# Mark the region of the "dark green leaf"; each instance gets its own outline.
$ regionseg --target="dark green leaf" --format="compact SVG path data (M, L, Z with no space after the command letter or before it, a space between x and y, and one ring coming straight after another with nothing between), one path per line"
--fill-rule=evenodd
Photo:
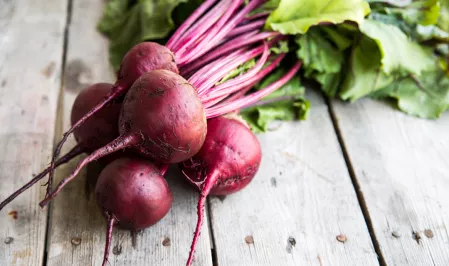
M366 19L360 26L360 31L376 42L380 50L381 54L382 71L387 74L400 73L410 73L419 75L421 72L433 67L434 61L431 49L423 47L412 41L397 27L374 20Z
M350 100L351 102L370 94L388 85L394 80L393 76L390 76L384 73L381 69L381 54L375 42L367 37L363 37L357 45L353 49L350 59L348 72L343 83L341 88L340 97L345 100Z
M427 118L434 119L439 117L445 110L449 108L449 78L440 68L425 72L419 77L412 75L399 79L390 85L374 94L373 97L391 97L397 99L399 109L406 113L423 118Z

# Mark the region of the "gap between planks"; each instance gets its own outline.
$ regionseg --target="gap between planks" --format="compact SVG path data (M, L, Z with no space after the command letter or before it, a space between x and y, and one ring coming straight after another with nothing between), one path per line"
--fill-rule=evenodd
M343 155L355 192L364 218L367 225L371 240L375 251L377 255L380 266L387 266L386 261L380 249L380 245L375 233L375 231L372 220L370 216L368 208L365 199L356 175L344 140L342 134L334 109L333 103L328 99L330 98L322 94L328 107L329 114L337 137L340 146L342 151Z
M67 50L68 46L69 29L71 21L72 15L73 0L68 0L67 4L66 13L66 20L64 30L63 49L61 65L61 72L59 92L57 105L56 112L56 120L54 132L55 132L52 150L54 151L55 148L60 139L60 135L63 131L63 116L64 92L64 79L66 71ZM43 266L47 266L49 243L49 239L50 235L49 231L51 227L51 215L52 201L47 206L47 221L45 235L44 240L45 238L44 249ZM53 156L53 154L50 155Z

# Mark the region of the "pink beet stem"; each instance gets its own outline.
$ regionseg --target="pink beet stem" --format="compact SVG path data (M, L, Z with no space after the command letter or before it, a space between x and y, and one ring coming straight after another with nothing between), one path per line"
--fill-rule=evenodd
M245 17L245 21L255 20L256 19L269 17L268 16L272 13L267 11L265 12L263 12L248 16Z
M63 145L66 141L69 135L73 133L73 131L77 128L107 104L111 103L115 99L119 96L124 92L124 88L116 85L111 88L111 92L104 97L102 101L93 108L79 120L67 131L63 135L62 140L58 143L53 155L50 165L50 171L46 195L47 198L49 194L51 194L53 178L54 175L55 161L58 156Z
M224 0L216 6L217 10L206 15L205 22L201 20L198 24L197 28L191 32L187 32L186 35L188 35L180 47L174 51L177 63L182 64L185 60L185 56L191 49L193 41L203 34L205 34L205 36L209 36L211 32L215 32L227 21L234 11L241 4L241 0L238 0L234 2L230 0Z
M39 205L43 207L51 200L57 196L66 184L73 180L79 173L81 169L91 162L119 150L139 144L141 142L141 138L139 134L129 134L120 136L108 144L98 149L82 160L81 160L77 166L69 176L63 179L52 193L45 197L43 201L41 201Z
M216 60L208 65L199 70L189 78L188 79L189 83L191 84L198 90L201 85L205 82L207 81L207 77L213 74L238 58L243 55L246 49L240 49L229 55Z
M26 190L32 186L48 174L50 170L50 167L47 167L46 169L37 175L31 180L15 192L2 202L0 204L0 210L1 210L9 203ZM75 157L85 152L84 146L79 144L70 150L67 154L66 154L55 162L55 167L57 167L68 162Z
M281 54L276 57L270 64L258 73L253 77L240 84L229 89L226 94L221 93L220 96L216 96L212 99L207 101L203 100L203 104L205 108L209 108L227 97L231 94L235 92L241 92L243 89L243 94L240 95L242 96L258 82L261 80L272 71L275 69L280 62L285 56L285 54ZM225 102L229 103L229 101Z
M248 32L243 35L228 41L225 43L215 48L211 52L207 54L183 68L182 69L182 73L188 73L197 69L204 66L206 63L210 62L215 59L227 54L231 52L254 43L264 40L270 37L274 37L280 34L277 32L264 32L257 34L257 30L252 32Z
M264 0L255 0L251 1L239 12L233 16L231 20L227 21L241 3L241 0L237 1L235 0L236 6L229 9L229 12L225 14L224 18L217 23L215 28L214 26L208 33L208 35L201 44L197 46L189 52L189 54L183 56L183 60L178 63L182 66L195 60L204 54L212 48L222 40L232 29L236 27L245 16L252 10L264 2Z
M264 19L257 20L248 24L237 27L230 31L226 37L226 38L230 38L240 34L244 33L257 29L261 28L265 23L266 21L265 17Z
M179 40L188 28L205 12L209 9L209 7L214 4L217 0L207 0L199 6L182 24L174 33L167 43L166 45L169 49L173 51L174 46L176 46Z
M229 103L223 103L206 110L206 115L207 119L222 115L232 111L238 109L248 106L254 103L278 89L284 85L294 76L301 66L302 62L298 61L282 78L262 89L256 92L234 101Z
M216 172L207 176L200 189L200 193L199 200L197 206L197 223L195 231L194 236L189 254L188 260L185 266L190 266L193 260L193 257L195 250L200 234L204 218L204 209L207 197L213 187L218 180L219 174ZM189 180L191 178L187 177Z
M160 172L162 176L165 176L166 172L168 171L169 165L170 164L163 164L160 168Z
M173 52L178 51L186 44L189 40L198 38L200 32L204 33L204 31L210 29L226 11L226 7L230 5L230 1L224 0L226 1L221 1L211 9L190 28L184 33L183 40L178 42L178 44L173 48Z
M259 81L255 81L257 82L254 82L250 85L245 88L238 91L227 98L222 102L231 102L244 96L247 92L253 88L253 86Z
M205 81L200 85L202 86L197 87L200 98L213 86L230 72L242 64L261 54L264 50L264 46L260 46L249 51L240 56L219 70L211 76L205 76ZM194 84L191 85L195 86Z
M225 82L219 85L211 87L208 91L204 92L201 96L201 100L205 102L213 98L215 94L219 94L221 96L227 94L226 89L234 87L241 84L251 78L257 75L258 72L262 69L268 58L270 53L266 41L263 45L264 48L262 56L254 67L245 73L240 76L234 78ZM224 91L224 94L219 93Z
M111 244L113 228L116 221L116 220L112 214L106 213L105 215L107 218L107 228L106 241L103 260L102 266L106 266L108 262L109 253Z
M210 52L202 57L199 58L193 62L188 64L184 66L181 66L179 70L183 75L191 73L196 72L201 69L204 69L207 63L213 63L216 61L211 61L220 57L222 57L227 56L233 52L234 52L239 48L244 47L239 45L239 47L232 49L228 49L228 47L223 44L213 48ZM257 30L249 33L245 34L246 40L251 37L257 34ZM233 45L233 41L231 43L227 45ZM233 40L237 40L237 38Z

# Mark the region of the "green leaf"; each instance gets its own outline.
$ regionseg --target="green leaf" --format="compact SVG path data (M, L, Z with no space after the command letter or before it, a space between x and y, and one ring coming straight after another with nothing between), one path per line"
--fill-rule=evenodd
M384 3L395 6L404 7L408 5L413 1L411 0L367 0L367 2L372 3Z
M249 13L249 15L251 15L266 12L271 12L275 10L278 7L281 0L267 0L263 5L258 8L257 8Z
M403 20L409 24L433 25L437 23L440 15L440 4L438 0L418 0L420 1L415 1L404 8L386 8L387 12L392 14L396 14L400 15Z
M329 73L327 72L335 73L340 71L341 65L343 61L343 57L342 53L320 34L316 31L311 31L307 34L303 35L298 35L295 40L299 46L299 50L297 52L297 56L303 61L303 65L306 71L310 70Z
M434 63L431 50L423 47L413 42L397 27L377 21L366 19L360 26L360 31L375 41L380 49L381 55L382 70L387 74L398 73L410 73L418 75L422 72L432 67Z
M315 75L315 79L321 84L321 88L322 90L326 95L330 97L334 97L338 92L342 77L342 73L340 72L336 72L338 73L318 73Z
M266 132L270 123L271 122L276 120L289 121L298 119L303 120L307 119L310 107L310 101L303 99L298 99L293 101L288 100L284 101L280 101L266 106L262 106L242 111L241 115L249 125L251 129L254 133L259 133Z
M449 32L449 0L440 0L440 16L438 22L438 26L442 29L447 32Z
M241 114L250 126L253 132L257 133L266 131L270 122L276 120L283 120L306 119L310 108L310 104L308 100L304 99L305 89L301 84L299 76L292 79L279 89L270 94L260 101L258 106L251 107L241 110ZM277 70L267 77L261 82L255 86L255 89L261 89L277 80L285 74L287 70L283 68L278 68Z
M275 46L274 46L270 48L270 52L273 52L275 54L288 53L290 49L288 43L288 41L280 41L276 43Z
M416 30L418 36L418 40L421 41L425 41L434 40L438 42L440 42L449 43L449 33L446 32L439 28L439 27L431 25L427 26L417 25Z
M360 24L364 19L364 18L370 11L368 3L363 0L317 0L313 1L307 0L281 0L278 8L271 13L266 22L266 27L269 29L281 32L283 34L303 34L307 32L311 26L317 25L323 23L328 23L337 24L346 21L353 21Z
M327 39L324 36L317 28L310 30L306 35L299 35L296 37L296 41L299 46L296 56L302 60L304 72L306 77L316 79L322 86L322 90L329 96L334 96L337 92L341 77L341 69L344 59L342 51L336 47Z
M321 27L321 29L327 36L337 47L341 52L351 46L352 42L352 41L349 36L344 35L341 30L336 29L332 27L327 26Z
M385 24L389 24L398 27L401 31L410 36L414 38L416 34L415 31L415 25L411 25L404 21L400 16L393 14L387 14L376 12L372 12L368 17L369 19L381 22Z
M391 97L397 99L399 109L406 113L423 118L435 119L439 117L443 112L449 108L449 77L440 69L435 69L431 71L425 72L419 77L412 75L402 78L398 80L389 86L377 92L373 97Z
M394 77L386 74L381 70L381 54L375 42L367 37L362 37L359 43L354 47L350 58L348 71L341 88L340 97L344 100L349 100L352 102L387 86L394 80Z
M114 68L117 70L124 55L135 45L145 40L157 41L167 37L170 32L174 29L175 25L172 16L173 10L180 4L189 0L139 0L135 1L127 0L110 0L106 7L102 18L96 27L110 39L109 52L110 61Z

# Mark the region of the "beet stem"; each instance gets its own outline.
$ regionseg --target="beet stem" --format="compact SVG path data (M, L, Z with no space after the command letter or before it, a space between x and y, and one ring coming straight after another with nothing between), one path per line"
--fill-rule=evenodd
M204 77L206 77L211 75L220 69L221 69L238 58L243 55L245 51L244 49L240 49L240 50L234 52L224 57L218 59L212 62L208 65L196 71L192 76L188 78L189 83L190 83L195 87L198 89L199 86L206 81L208 79Z
M211 28L216 21L223 15L226 10L227 5L229 5L230 1L221 1L212 8L200 19L193 26L187 30L185 32L182 40L178 41L177 45L173 47L172 53L173 51L176 55L176 51L177 52L189 43L193 44L195 42L199 42L205 37L204 32Z
M6 199L2 202L0 204L0 210L1 210L14 199L36 183L43 178L48 174L51 168L47 166L47 168L37 175L31 180L19 189L12 194ZM55 167L57 167L68 162L73 158L85 152L84 146L79 144L70 150L67 154L66 154L58 160L55 163Z
M175 32L167 43L166 45L171 51L176 46L178 41L182 38L182 36L189 27L205 12L206 12L209 7L214 4L217 0L207 0L196 9L182 24Z
M201 101L207 101L212 99L218 96L228 95L230 90L232 91L236 86L245 87L251 83L251 78L255 77L260 71L262 69L268 58L270 53L266 41L263 45L264 49L261 57L255 66L242 75L227 81L226 82L211 88L203 94L205 95L201 97Z
M257 31L247 32L243 35L228 41L217 47L214 50L188 65L182 69L182 73L189 73L201 68L206 64L219 57L241 48L255 43L263 40L270 37L274 37L280 34L277 32L264 32L257 34Z
M93 161L119 150L139 144L142 140L140 134L130 134L128 135L122 135L117 138L108 144L98 149L82 160L80 161L78 165L69 176L65 178L60 182L56 188L50 195L46 196L44 200L40 202L39 206L43 207L48 204L48 202L57 196L66 184L73 180L86 165Z
M105 213L105 214L107 217L107 231L105 248L104 253L103 261L102 266L106 266L108 262L108 260L110 249L112 237L113 228L116 221L116 220L113 215L109 214L110 213Z
M226 94L220 96L216 96L210 100L206 101L205 99L203 102L205 109L210 108L219 102L226 98L231 94L235 92L239 92L243 90L239 97L232 98L235 100L241 97L248 91L258 82L275 69L279 63L285 56L285 54L281 54L274 59L268 66L263 69L256 75L249 79L229 89ZM231 101L226 101L229 103Z
M261 28L264 24L265 26L266 18L264 18L253 22L237 27L230 31L226 37L226 38L230 38L243 33L246 33L253 30Z
M192 262L197 243L199 238L204 218L204 210L207 197L210 192L218 179L219 175L218 172L214 172L206 177L205 181L200 189L200 194L197 207L197 223L195 231L194 236L189 254L188 260L185 266L190 266Z
M234 101L229 103L223 103L212 108L206 110L206 115L207 119L222 115L247 106L252 104L258 101L281 87L287 83L294 76L301 66L302 62L298 61L283 77L264 88L256 92Z
M194 84L191 84L197 88L200 98L202 98L205 93L231 71L246 62L258 56L264 51L264 47L260 46L249 51L240 56L214 73L209 76L205 76L203 81L199 87Z
M169 166L169 164L165 164L161 166L160 169L161 169L160 172L162 176L166 176L165 175L168 170Z
M266 18L267 17L272 13L268 11L265 12L263 12L252 15L245 17L245 21L248 21L258 19L264 17Z
M207 31L211 29L214 25L224 15L231 4L231 1L227 0L219 2L212 10L202 18L193 26L185 32L185 35L183 39L179 41L177 46L173 47L172 53L173 51L175 54L176 60L179 64L183 59L183 54L188 51L191 46L198 40L199 36L207 37Z
M205 36L202 42L197 44L191 49L184 49L180 55L182 56L182 60L180 60L179 65L184 65L189 63L201 56L216 45L225 35L219 34L225 29L227 24L230 23L230 19L239 7L243 2L242 0L233 0L227 8L225 12L221 18L205 33Z
M220 42L229 32L239 24L250 11L256 8L266 0L252 0L245 6L236 14L233 13L237 10L237 7L241 5L242 1L237 1L235 0L236 6L231 6L228 11L224 16L222 20L218 21L216 27L212 28L208 33L207 37L198 45L193 49L189 50L187 55L183 55L183 60L179 61L179 65L184 65L189 63L195 60L207 52ZM228 19L232 16L232 19Z
M52 192L52 187L54 172L55 165L55 161L58 156L63 145L66 141L69 135L77 128L93 115L103 108L107 104L111 102L125 90L123 88L115 85L111 90L111 92L106 95L102 101L93 108L87 113L79 120L67 131L63 135L62 140L58 143L53 155L50 166L50 172L48 184L47 188L46 199Z

